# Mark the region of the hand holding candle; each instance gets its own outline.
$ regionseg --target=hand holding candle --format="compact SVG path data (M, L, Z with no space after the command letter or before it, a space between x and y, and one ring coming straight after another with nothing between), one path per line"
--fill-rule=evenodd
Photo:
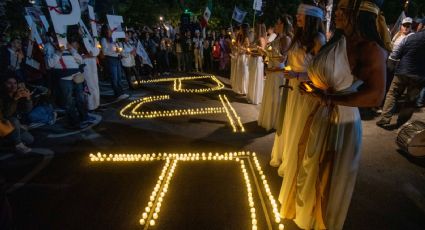
M313 82L302 82L299 86L300 92L303 94L307 94L317 98L321 101L321 103L325 105L329 105L332 103L331 99L331 95L326 94L326 92L316 87L311 83Z

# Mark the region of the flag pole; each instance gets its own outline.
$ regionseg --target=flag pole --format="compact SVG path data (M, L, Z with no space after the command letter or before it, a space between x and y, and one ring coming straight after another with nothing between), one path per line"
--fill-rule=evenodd
M254 12L253 23L253 31L255 37L255 23L256 15L256 11L254 8Z

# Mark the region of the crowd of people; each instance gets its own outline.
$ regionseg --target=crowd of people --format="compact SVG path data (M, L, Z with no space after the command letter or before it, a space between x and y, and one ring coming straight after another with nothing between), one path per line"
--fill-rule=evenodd
M289 15L283 15L276 24L265 33L265 25L260 23L256 26L255 35L250 37L249 25L244 24L236 29L233 38L230 81L233 89L238 94L246 95L248 101L254 104L261 103L258 124L268 130L276 129L270 165L278 168L278 174L284 178L279 196L281 206L279 218L291 219L302 229L342 229L354 189L361 151L362 130L360 108L371 108L376 111L382 108L381 118L377 121L377 125L384 127L389 124L398 100L407 91L408 108L422 107L424 102L425 80L425 29L425 19L418 19L417 23L408 17L402 20L400 31L391 40L389 31L380 8L383 2L379 0L341 0L338 4L335 14L335 30L330 38L323 29L324 9L312 0L299 5L295 21ZM408 117L397 123L398 127L411 118L412 111Z
M43 37L43 44L39 45L31 40L31 31L27 31L28 36L10 38L7 43L1 44L0 55L0 61L6 70L1 73L0 124L4 131L0 137L0 141L6 145L13 145L17 153L27 153L32 150L28 146L34 140L27 128L40 123L54 125L59 112L64 113L66 118L66 129L83 129L93 124L96 120L94 114L100 105L100 97L99 80L109 81L114 93L115 100L121 100L129 97L121 80L125 79L130 90L135 90L140 87L140 80L169 76L171 71L197 72L205 71L218 73L224 76L230 69L230 54L231 40L227 28L220 31L203 31L200 25L195 24L189 28L178 25L174 28L163 23L150 28L146 26L139 29L129 29L125 31L125 38L116 40L112 39L112 32L107 23L100 28L100 37L98 45L87 45L90 41L79 26L68 26L67 33L67 40L68 44L60 45L53 30L49 30ZM142 49L142 54L137 50Z

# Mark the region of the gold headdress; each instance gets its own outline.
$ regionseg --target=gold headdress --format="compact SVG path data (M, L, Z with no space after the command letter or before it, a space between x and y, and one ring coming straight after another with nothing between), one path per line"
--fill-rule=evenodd
M368 1L362 1L360 5L360 6L359 10L373 13L377 15L376 21L377 31L379 34L387 50L391 50L391 40L389 31L388 31L384 15L383 14L378 6L372 2Z

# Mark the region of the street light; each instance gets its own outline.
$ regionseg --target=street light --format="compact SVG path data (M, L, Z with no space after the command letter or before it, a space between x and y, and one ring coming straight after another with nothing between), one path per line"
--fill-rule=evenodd
M163 21L163 17L161 15L159 18L160 21Z

